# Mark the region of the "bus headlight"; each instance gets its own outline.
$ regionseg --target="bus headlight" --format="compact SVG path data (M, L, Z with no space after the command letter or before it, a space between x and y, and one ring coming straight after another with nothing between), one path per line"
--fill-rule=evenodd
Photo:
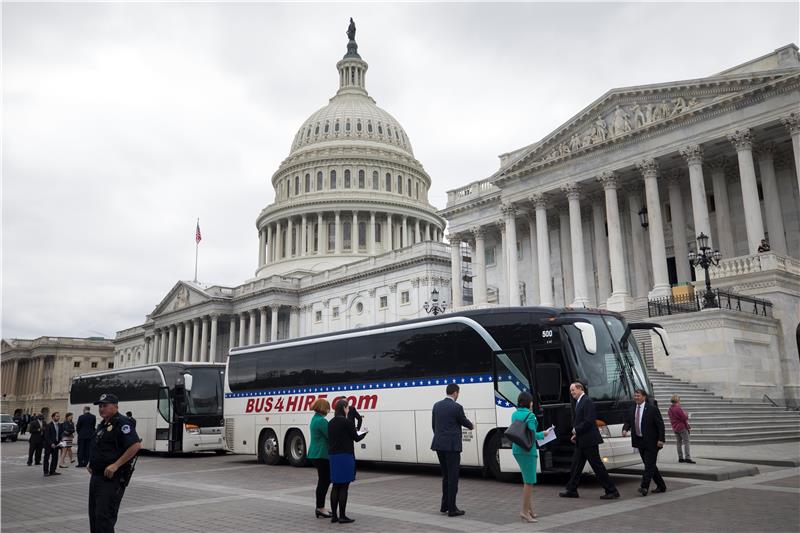
M192 424L185 424L185 428L187 432L194 435L198 435L200 434L200 430L199 426Z

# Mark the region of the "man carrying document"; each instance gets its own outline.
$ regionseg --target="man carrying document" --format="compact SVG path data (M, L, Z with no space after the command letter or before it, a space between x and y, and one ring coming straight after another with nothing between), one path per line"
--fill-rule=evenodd
M538 457L537 445L533 440L542 443L552 441L555 434L552 427L542 432L537 432L537 423L536 416L532 413L533 403L533 397L529 392L523 391L518 396L518 406L511 418L512 426L516 421L525 424L533 436L530 449L516 443L512 443L512 453L520 468L523 478L522 508L520 514L520 519L525 522L537 522L537 514L533 512L533 486L536 482L536 476Z

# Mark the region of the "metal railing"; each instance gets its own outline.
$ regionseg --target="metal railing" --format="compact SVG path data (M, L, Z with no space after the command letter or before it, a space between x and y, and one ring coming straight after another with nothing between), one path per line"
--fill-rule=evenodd
M648 313L650 317L696 312L705 308L705 291L698 291L691 295L679 296L670 296L655 298L648 300ZM756 315L772 317L772 305L770 301L733 293L717 289L711 289L715 295L718 308L748 313Z

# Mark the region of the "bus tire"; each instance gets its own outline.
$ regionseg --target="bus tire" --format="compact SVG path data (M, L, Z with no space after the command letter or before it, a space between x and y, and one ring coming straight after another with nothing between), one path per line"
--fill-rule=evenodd
M294 429L287 434L285 446L286 458L291 465L297 467L304 467L307 463L307 451L305 439L301 431Z
M503 482L515 482L518 478L517 473L501 472L499 461L499 453L502 443L502 432L497 429L488 440L484 448L484 463L488 469L490 474L497 480Z
M273 465L279 464L281 460L281 456L279 452L279 446L277 437L274 431L270 429L266 429L261 432L259 439L258 456L258 462L262 464Z

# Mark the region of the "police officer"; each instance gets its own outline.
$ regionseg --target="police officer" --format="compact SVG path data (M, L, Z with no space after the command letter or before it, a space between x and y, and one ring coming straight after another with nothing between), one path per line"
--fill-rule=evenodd
M131 461L136 455L141 447L139 438L131 421L118 412L118 399L113 393L102 394L94 404L99 406L99 413L102 420L95 431L88 469L91 475L89 494L89 517L91 533L113 533L120 505L129 477L132 473Z

